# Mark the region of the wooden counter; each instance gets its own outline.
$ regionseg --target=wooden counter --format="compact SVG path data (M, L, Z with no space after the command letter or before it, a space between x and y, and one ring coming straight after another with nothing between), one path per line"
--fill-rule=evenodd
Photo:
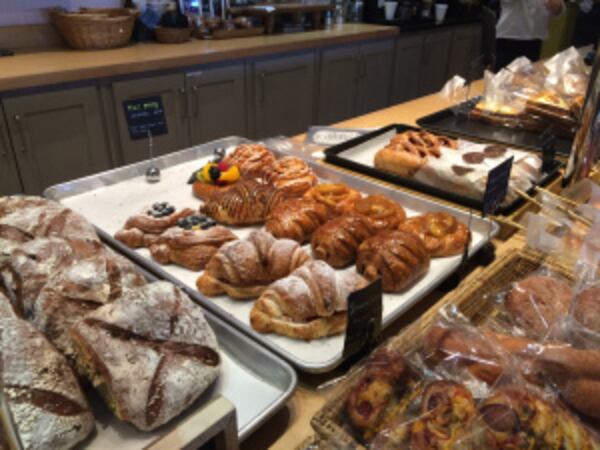
M331 29L279 35L266 35L248 38L217 41L203 40L195 40L182 44L141 43L118 49L91 51L80 51L64 49L36 53L22 54L0 59L0 92L38 86L167 69L189 66L305 49L377 38L392 37L398 34L398 28L385 26L362 24L345 24Z

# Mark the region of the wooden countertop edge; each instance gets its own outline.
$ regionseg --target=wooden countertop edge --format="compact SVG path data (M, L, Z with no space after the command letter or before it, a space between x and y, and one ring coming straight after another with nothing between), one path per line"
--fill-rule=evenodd
M253 46L246 46L242 45L238 48L219 50L212 52L199 48L197 53L191 53L170 57L161 57L146 59L141 58L135 61L121 61L104 65L94 65L78 67L71 69L58 68L48 72L0 77L0 93L4 92L41 86L142 73L146 72L172 69L227 61L231 60L276 54L286 52L320 48L327 46L396 36L399 32L396 27L378 27L359 31L352 31L344 34L343 30L338 34L318 36L312 35L307 35L305 40L297 40L289 42L280 42L277 35L271 36L262 36L263 40L272 38L273 42L265 43L258 43ZM141 48L144 44L134 44ZM104 58L108 51L103 51Z

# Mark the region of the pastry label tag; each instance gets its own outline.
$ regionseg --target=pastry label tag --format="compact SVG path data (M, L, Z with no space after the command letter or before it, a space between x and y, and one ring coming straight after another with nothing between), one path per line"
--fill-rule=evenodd
M313 126L309 128L305 141L306 144L312 144L325 147L328 147L339 144L366 134L370 130L358 129L338 128Z
M486 187L483 198L482 211L483 215L493 214L503 201L507 195L511 171L514 157L508 159L489 171L487 181Z
M161 96L147 97L124 101L123 105L129 133L131 140L136 140L143 139L148 137L148 131L153 137L163 135L168 133L167 124Z
M552 126L550 126L541 134L542 162L542 172L548 172L552 167L555 159L556 153L556 138L553 132Z
M343 351L344 357L349 357L375 344L381 330L382 314L382 289L381 280L377 280L364 288L356 291L350 294L347 300L348 320Z

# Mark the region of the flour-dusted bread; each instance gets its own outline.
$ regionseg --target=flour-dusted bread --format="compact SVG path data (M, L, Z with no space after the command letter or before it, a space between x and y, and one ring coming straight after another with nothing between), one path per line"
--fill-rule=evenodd
M183 411L209 387L219 374L220 362L216 337L206 320L200 307L193 303L181 290L168 282L156 282L128 292L117 300L90 313L72 328L71 333L77 352L77 367L92 383L118 418L131 423L140 430L151 430L171 420Z
M3 368L2 372L4 393L23 447L27 450L68 449L87 437L94 428L94 419L76 379L65 359L32 325L20 319L4 315L0 317L0 362Z

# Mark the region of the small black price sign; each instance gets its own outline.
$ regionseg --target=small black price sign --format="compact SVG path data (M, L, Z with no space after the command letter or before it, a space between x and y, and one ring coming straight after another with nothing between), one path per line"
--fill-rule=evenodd
M148 137L148 131L153 136L163 135L168 133L167 125L161 96L148 97L124 101L123 105L131 140L138 140Z
M374 345L381 331L382 313L383 309L382 302L382 289L381 280L378 279L364 288L356 291L350 294L347 300L347 311L348 319L343 353L345 357L351 356L372 345Z
M482 214L484 215L493 214L505 198L508 191L508 188L513 161L514 157L511 157L494 168L488 173L487 183L483 198Z
M542 156L542 171L546 172L550 170L553 166L556 154L556 137L553 131L553 127L549 126L540 136L541 140Z

